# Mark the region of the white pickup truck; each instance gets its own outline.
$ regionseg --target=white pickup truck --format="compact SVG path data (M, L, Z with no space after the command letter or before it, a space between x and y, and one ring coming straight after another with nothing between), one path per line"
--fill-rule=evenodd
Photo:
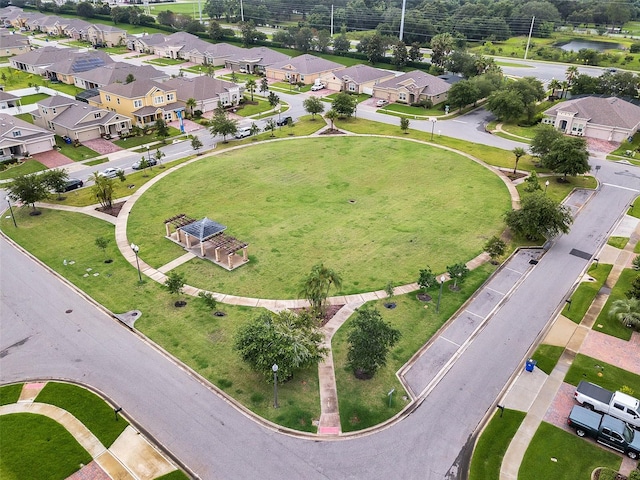
M597 385L585 381L581 381L578 386L576 391L574 397L577 402L590 409L605 413L624 421L632 427L636 429L640 429L640 401L628 395L621 392L611 392Z

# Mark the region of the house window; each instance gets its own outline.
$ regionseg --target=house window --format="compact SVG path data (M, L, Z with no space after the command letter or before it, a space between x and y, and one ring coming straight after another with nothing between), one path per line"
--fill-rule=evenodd
M52 110L55 115L56 113L56 108L53 108Z
M105 95L105 98L108 103L109 101L110 103L111 99L110 95Z
M304 75L300 75L300 81L303 82L304 82L305 79Z
M354 83L349 83L348 88L349 91L354 92L356 89L356 87Z
M406 93L399 93L398 95L398 99L401 101L406 101Z
M154 98L154 103L156 104L160 104L164 102L164 96L157 96L155 97Z
M165 112L164 115L164 120L171 121L173 117L171 112Z
M101 112L97 112L95 113L94 114L94 118L98 119L99 118L101 117Z
M54 129L54 127L53 123L49 121L48 124L48 128L52 130Z
M167 101L169 102L174 101L175 96L174 95L173 93L169 93L168 95L167 93Z
M20 137L21 135L21 131L17 130L12 132L14 138L15 137Z
M142 107L143 104L142 100L134 100L134 108L138 108Z

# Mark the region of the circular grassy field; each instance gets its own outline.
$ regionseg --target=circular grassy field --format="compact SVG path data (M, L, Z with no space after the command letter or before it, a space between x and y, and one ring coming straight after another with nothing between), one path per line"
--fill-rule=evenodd
M464 157L444 150L399 139L336 136L328 138L311 138L258 145L206 158L179 170L156 184L138 200L131 213L128 226L128 239L141 246L140 257L156 268L182 255L185 251L165 238L164 220L180 213L199 219L205 216L227 226L227 233L249 244L250 262L230 273L206 260L192 259L175 270L186 275L187 283L216 292L263 298L296 298L300 296L301 283L314 264L322 262L342 275L344 294L383 289L389 281L397 285L416 281L420 269L430 265L435 272L443 272L448 264L467 261L480 253L485 240L503 229L502 215L511 205L507 188L495 174Z

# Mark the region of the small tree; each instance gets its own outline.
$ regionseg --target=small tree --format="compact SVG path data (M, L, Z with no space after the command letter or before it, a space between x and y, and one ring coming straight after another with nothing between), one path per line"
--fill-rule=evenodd
M251 136L256 136L259 132L260 134L260 127L254 122L252 122L249 130Z
M195 98L191 97L187 99L185 103L186 107L189 109L189 113L192 117L197 104L197 102Z
M530 193L537 191L542 189L539 182L538 175L534 169L529 176L524 179L526 184L524 188L525 192Z
M454 285L450 288L453 290L459 290L458 283L459 281L461 284L469 273L469 270L464 263L457 263L446 267L447 271L452 279L454 280Z
M322 101L317 97L309 97L303 101L303 106L306 112L312 115L312 120L315 120L315 114L321 114L324 110L324 105Z
M223 135L223 142L227 144L226 137L229 135L234 135L237 131L237 122L229 117L226 111L222 108L218 108L212 119L210 123L209 129L212 135Z
M45 172L41 176L47 187L49 189L57 193L57 197L59 200L62 198L62 194L65 190L68 178L69 178L68 174L65 170L61 169L53 169Z
M266 123L264 129L265 132L270 131L271 133L270 137L274 137L275 136L274 132L277 126L275 121L273 119L269 119Z
M609 311L609 317L615 319L627 327L635 329L640 331L640 299L636 298L628 298L614 301L610 310Z
M356 377L360 379L371 379L380 368L384 366L390 349L397 343L401 336L401 332L384 321L379 311L369 306L365 306L356 310L356 314L352 320L347 337L349 345L347 360L349 367L353 370Z
M165 154L158 148L155 153L154 156L155 159L159 166L159 168L164 168L161 161L164 156L165 158Z
M259 86L260 92L262 92L266 97L266 92L270 91L269 90L269 86L268 81L266 77L263 77L260 82L260 88Z
M203 291L200 291L198 295L198 296L202 301L207 308L213 312L217 309L217 305L218 303L212 293Z
M95 239L95 243L96 247L103 251L103 255L105 256L105 263L110 263L112 260L108 258L107 253L106 255L106 250L109 244L109 239L108 239L104 237L98 237Z
M400 129L404 132L402 133L407 134L408 132L410 122L408 118L404 117L403 116L400 120Z
M631 284L631 288L626 292L625 291L625 296L628 298L635 298L640 299L640 275L636 275L636 277L632 280Z
M384 289L385 292L387 296L387 301L384 305L386 306L384 307L391 308L396 306L395 302L393 302L394 292L394 287L393 282L389 281L386 285Z
M49 193L44 179L38 175L31 174L29 175L21 175L15 178L8 189L11 197L24 203L32 206L32 210L31 215L39 215L40 213L36 208L35 203L47 198Z
M186 301L180 301L179 298L182 294L184 285L186 281L185 276L174 271L168 273L168 275L164 285L171 295L175 295L177 299L174 305L177 307L186 305Z
M334 130L334 121L338 118L339 114L334 109L330 109L325 115L325 118L329 119L331 123L331 130Z
M517 147L512 150L512 152L515 156L515 164L513 172L514 176L516 174L517 168L520 158L526 154L526 151L521 147Z
M632 268L637 271L639 271L640 269L640 255L637 255L632 261Z
M202 143L199 139L197 135L194 135L191 141L191 145L192 147L196 152L199 156L199 149L202 148L203 144Z
M278 95L277 96L274 92L270 92L267 99L271 107L274 107L280 103L280 99Z
M143 170L144 174L143 176L148 178L148 174L146 172L146 171L150 166L150 164L145 155L142 155L139 165L140 169Z
M162 119L157 119L154 125L155 132L157 137L161 139L162 143L166 143L166 138L170 135L169 131L169 127L166 122Z
M429 266L425 267L427 268L419 270L419 278L417 284L424 290L426 290L436 285L437 285L437 279L435 274L434 274Z
M122 182L124 182L126 181L126 177L123 169L118 169L116 173L117 178Z
M114 187L112 179L101 175L97 172L92 175L91 180L93 180L94 184L91 188L92 192L100 203L103 208L112 208L112 203L113 189Z
M257 85L254 79L248 79L245 85L246 90L250 92L251 98L251 102L255 101L254 100L254 93L257 87Z
M506 244L503 240L496 236L493 236L488 240L484 246L484 249L489 255L492 260L492 263L496 262L496 259L503 255L506 249Z
M301 293L310 303L312 312L319 317L324 315L326 307L326 300L332 286L339 290L342 285L342 280L338 273L320 263L312 267L311 272L304 281Z

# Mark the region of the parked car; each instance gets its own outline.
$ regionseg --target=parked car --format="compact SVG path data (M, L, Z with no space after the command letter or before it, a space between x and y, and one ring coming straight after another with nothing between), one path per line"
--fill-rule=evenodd
M626 422L633 428L640 429L640 400L621 392L612 392L590 382L581 381L578 386L574 395L575 400L587 408L610 415Z
M66 192L80 188L83 186L83 181L79 179L73 178L69 178L66 183L64 190Z
M579 437L589 436L595 439L597 442L626 454L631 459L636 460L640 455L640 435L622 421L608 415L603 415L577 405L572 408L567 422L569 426L575 429L576 433Z
M379 99L376 103L377 108L378 107L382 107L388 104L389 103L388 101L383 99Z
M141 164L142 164L142 160L139 160L132 164L132 169L137 170L143 168ZM157 164L157 160L154 158L149 158L151 159L146 159L148 166L154 166Z
M311 91L317 91L321 90L325 88L325 85L321 83L317 84L315 84L311 87Z
M278 126L282 126L286 125L290 122L293 123L293 120L291 116L287 116L282 118L281 119L276 121L276 123Z
M99 176L103 176L109 178L114 178L118 176L119 172L120 172L124 171L120 168L116 168L110 167L101 172L98 173Z
M237 130L235 134L235 138L237 139L241 139L247 137L251 135L251 131L250 127L242 127Z

